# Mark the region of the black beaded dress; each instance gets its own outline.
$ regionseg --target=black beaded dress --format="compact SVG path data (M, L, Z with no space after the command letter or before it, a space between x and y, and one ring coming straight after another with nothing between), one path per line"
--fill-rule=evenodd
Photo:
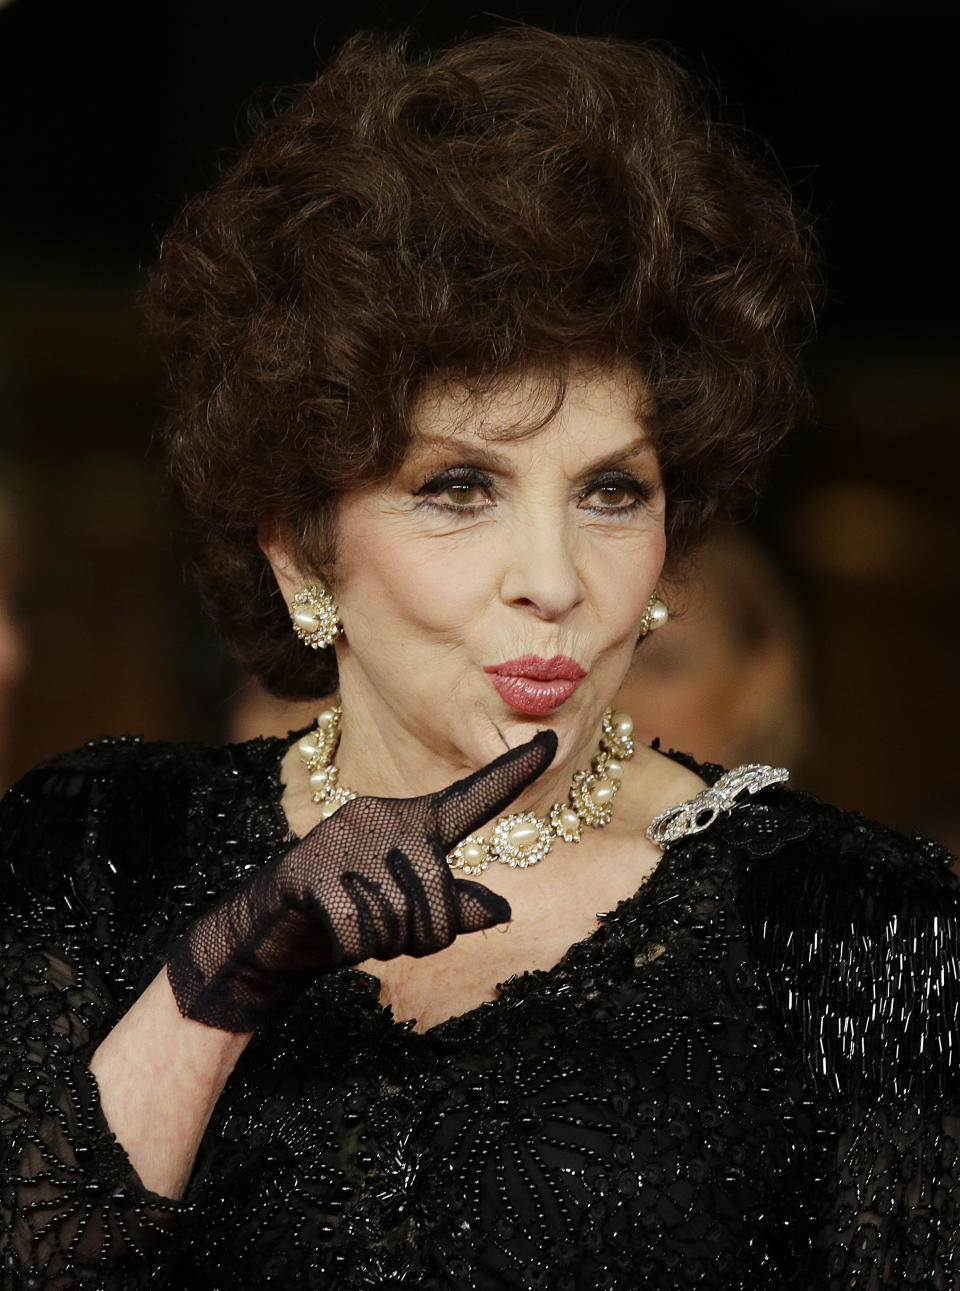
M419 1035L379 1005L377 980L353 969L318 979L280 1023L256 1035L218 1102L183 1203L146 1193L105 1123L86 1060L160 968L169 944L204 907L285 843L278 770L287 742L267 739L225 748L151 745L125 739L93 743L29 773L0 803L0 912L4 941L0 996L0 1147L2 1288L169 1288L210 1291L281 1288L595 1291L599 1288L849 1289L960 1288L960 903L946 852L779 786L766 788L719 816L709 828L670 842L651 878L554 967L504 982L496 999ZM721 770L680 759L712 783Z

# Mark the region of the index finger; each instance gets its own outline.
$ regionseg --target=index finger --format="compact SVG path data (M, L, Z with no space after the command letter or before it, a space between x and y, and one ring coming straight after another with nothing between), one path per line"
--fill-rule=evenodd
M527 787L534 782L551 763L557 750L558 740L555 731L543 730L526 743L508 751L476 772L456 782L433 796L440 844L445 852L450 851L458 842L499 814Z

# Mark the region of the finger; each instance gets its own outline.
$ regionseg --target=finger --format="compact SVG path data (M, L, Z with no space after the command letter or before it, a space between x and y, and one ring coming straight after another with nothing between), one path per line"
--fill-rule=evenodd
M432 953L450 944L456 935L456 906L448 869L445 863L438 867L435 860L421 870L413 864L408 856L397 847L387 854L386 865L405 902L407 932L401 952L416 956Z
M510 921L512 914L509 904L503 897L481 884L470 880L461 879L453 881L459 910L460 931L464 933L477 931Z
M499 814L526 788L535 781L552 761L557 749L557 735L551 730L539 731L532 740L505 753L478 771L432 796L438 834L437 843L448 853L455 844Z
M352 905L352 912L356 922L351 934L346 931L353 922L349 917L336 921L345 963L356 963L368 958L390 958L401 953L406 931L394 906L384 892L381 884L363 873L348 871L342 875L340 882L342 888Z

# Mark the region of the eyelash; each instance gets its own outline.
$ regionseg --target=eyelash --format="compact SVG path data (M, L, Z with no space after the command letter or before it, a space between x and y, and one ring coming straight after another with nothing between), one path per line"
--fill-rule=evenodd
M454 467L428 479L413 494L418 498L417 507L425 507L431 510L464 517L476 515L487 507L490 503L459 505L438 501L436 496L453 487L479 487L493 493L493 481L491 476L478 468ZM654 496L654 487L649 481L638 479L628 471L604 472L593 480L580 494L581 501L601 488L618 488L634 494L634 501L624 506L583 508L596 514L615 514L620 517L632 515L644 507Z

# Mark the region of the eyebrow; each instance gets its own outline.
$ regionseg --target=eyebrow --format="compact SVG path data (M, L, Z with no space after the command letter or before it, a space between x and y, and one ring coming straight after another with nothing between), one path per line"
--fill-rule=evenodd
M624 464L631 458L643 452L654 452L654 447L649 437L644 434L637 437L622 449L611 453L589 465L578 477L582 479L596 475Z
M465 460L493 471L508 474L513 470L513 462L509 456L473 439L468 440L455 437L438 437L420 440L424 447L434 451L448 451L462 456ZM654 451L652 442L646 434L642 434L623 447L588 464L575 478L580 481L591 478L607 470L614 469L640 453Z

